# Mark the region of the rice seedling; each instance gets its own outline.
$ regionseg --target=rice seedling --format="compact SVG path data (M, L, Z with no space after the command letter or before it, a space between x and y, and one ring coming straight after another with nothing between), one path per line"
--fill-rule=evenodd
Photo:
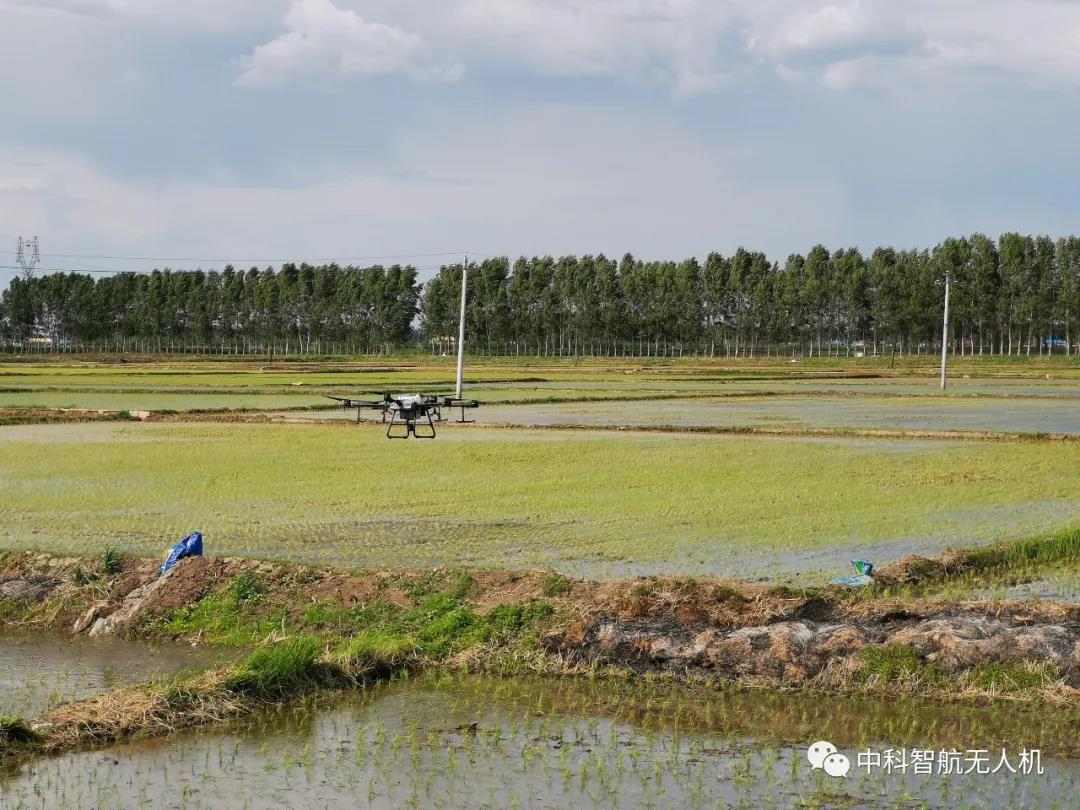
M1031 443L925 443L911 448L886 441L808 441L679 436L448 432L445 441L399 446L364 428L302 425L101 425L15 427L5 435L0 474L13 483L0 492L10 546L72 552L112 545L122 551L158 555L163 545L199 525L213 553L378 567L391 557L400 565L466 565L507 559L523 567L547 567L564 574L601 576L684 571L755 575L762 571L799 571L804 579L825 580L858 551L880 562L913 551L936 553L941 547L1017 538L1080 522L1080 445L1056 445L1052 454ZM456 497L402 501L397 483L378 471L404 463L422 465L433 491L455 491ZM566 459L581 457L590 463L569 466Z

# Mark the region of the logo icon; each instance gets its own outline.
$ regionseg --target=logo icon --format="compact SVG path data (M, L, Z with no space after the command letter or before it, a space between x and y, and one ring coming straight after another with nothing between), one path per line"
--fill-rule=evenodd
M838 752L836 747L829 741L819 741L812 744L807 751L807 757L812 769L823 769L830 777L846 777L850 769L850 762L847 756Z
M849 759L846 755L838 753L834 753L826 757L823 764L824 771L831 777L846 777L851 767Z

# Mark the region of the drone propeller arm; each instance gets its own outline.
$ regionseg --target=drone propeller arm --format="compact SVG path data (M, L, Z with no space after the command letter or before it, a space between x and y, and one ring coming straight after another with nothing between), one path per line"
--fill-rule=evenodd
M381 409L386 406L386 401L376 401L358 400L327 395L323 395L324 397L341 403L341 407L346 408L358 408Z

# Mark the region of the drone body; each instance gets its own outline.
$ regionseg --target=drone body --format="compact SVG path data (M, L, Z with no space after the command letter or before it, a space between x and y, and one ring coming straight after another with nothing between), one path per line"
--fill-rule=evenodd
M387 414L391 416L387 430L387 438L398 438L405 439L409 437L434 439L436 435L435 421L443 422L442 408L461 408L461 422L472 421L465 419L465 409L479 407L479 401L424 394L399 394L381 393L379 400L361 400L328 396L327 398L340 402L343 409L357 408L357 421L361 421L361 412L366 409L380 411L385 423Z
M387 392L364 392L369 394L376 393L380 398L376 400L359 400L329 396L328 398L340 402L344 409L356 407L357 411L357 421L361 421L361 410L368 409L381 411L384 424L388 413L392 415L387 430L387 438L436 438L435 421L443 422L442 408L461 408L461 423L473 420L465 420L465 410L478 407L479 401L462 399L468 271L469 267L468 253L465 253L461 267L461 290L455 395L451 397L417 393L393 395Z

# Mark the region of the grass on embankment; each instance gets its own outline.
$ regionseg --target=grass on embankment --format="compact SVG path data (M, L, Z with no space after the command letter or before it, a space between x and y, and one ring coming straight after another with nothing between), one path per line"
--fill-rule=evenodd
M912 556L882 568L875 575L880 588L890 589L900 594L917 595L929 593L960 596L979 585L986 586L1003 582L1014 583L1032 579L1049 570L1067 574L1072 571L1080 576L1080 527L1051 534L1039 535L980 548L948 549L939 557L931 558Z
M543 603L504 603L481 615L448 591L427 596L415 607L396 611L394 616L344 638L340 634L343 618L338 615L336 629L321 636L302 631L253 650L238 666L201 674L181 676L112 693L60 707L39 718L33 726L20 718L0 718L0 760L41 752L53 753L135 737L160 735L200 725L226 721L321 690L350 688L412 670L442 665L467 652L478 655L481 649L506 672L515 656L536 655L538 634L553 616L553 606ZM238 577L225 589L233 596L244 591L257 603L265 591L253 591L253 581ZM324 610L315 620L307 619L307 628L327 623L331 613ZM157 630L174 626L168 621ZM196 609L194 615L208 617Z

